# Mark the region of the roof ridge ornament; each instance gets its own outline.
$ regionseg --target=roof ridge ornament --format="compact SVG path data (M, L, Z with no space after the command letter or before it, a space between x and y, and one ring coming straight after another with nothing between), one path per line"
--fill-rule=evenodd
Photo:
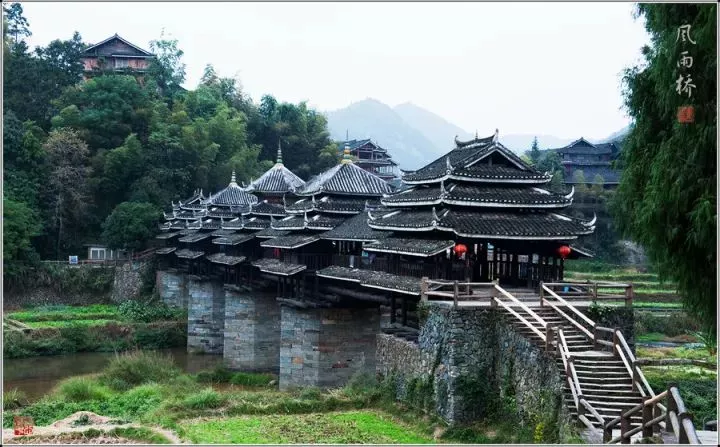
M575 190L574 188L574 184L573 186L572 184L570 193L567 193L569 194L562 196L566 199L572 199L572 198L574 195Z
M498 142L499 134L499 129L497 128L496 127L495 132L492 141L493 143L497 143Z
M283 194L282 198L283 200L283 207L286 208L287 208L286 195L287 194Z
M369 220L373 220L372 221L376 220L376 218L372 216L372 214L370 210L367 210L368 214Z
M589 222L584 222L583 225L587 227L591 227L594 226L597 220L597 217L595 211L593 214L593 219Z
M308 222L307 211L304 211L304 223L307 224Z
M453 171L453 167L451 164L449 155L447 156L446 157L446 173L449 174Z
M432 209L433 225L434 226L436 226L439 219L439 218L436 212L436 209L433 205Z
M444 178L440 183L440 197L442 198L446 197L447 193L447 192L444 185Z
M369 213L370 205L369 207L369 202L366 198L364 205L364 211L368 211Z

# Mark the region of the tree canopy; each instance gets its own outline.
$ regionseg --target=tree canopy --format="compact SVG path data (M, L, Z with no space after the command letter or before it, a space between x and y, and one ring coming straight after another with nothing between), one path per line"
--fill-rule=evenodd
M646 28L651 37L651 44L643 48L644 62L627 70L624 77L626 107L634 122L625 140L621 158L625 169L613 205L615 217L621 231L643 245L662 276L676 281L687 308L709 325L716 326L716 169L716 121L717 117L716 88L717 45L716 38L716 4L639 4L637 14L645 19ZM677 121L678 107L694 106L695 123L683 124ZM695 88L689 93L676 91L676 83L680 76L690 74ZM692 67L678 67L684 50L693 58ZM689 25L690 42L681 35L680 26Z
M162 217L162 213L159 208L150 203L136 202L123 202L116 207L103 223L102 239L109 248L113 249L140 250L144 248L149 240L157 233L158 225Z

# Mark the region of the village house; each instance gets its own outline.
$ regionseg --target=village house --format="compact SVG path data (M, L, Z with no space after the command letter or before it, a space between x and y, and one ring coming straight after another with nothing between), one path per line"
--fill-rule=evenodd
M116 34L104 40L87 48L84 52L83 56L84 70L83 79L86 80L93 76L106 72L135 74L142 81L142 74L146 72L149 67L150 60L155 57L152 53L133 44Z

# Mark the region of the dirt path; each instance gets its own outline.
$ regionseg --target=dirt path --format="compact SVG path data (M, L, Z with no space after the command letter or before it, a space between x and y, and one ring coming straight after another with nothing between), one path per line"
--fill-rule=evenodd
M160 428L130 423L123 424L111 423L113 418L101 416L91 412L81 411L47 426L34 426L33 436L15 436L12 428L3 430L2 438L4 443L18 444L22 443L63 444L69 443L74 444L145 444L145 442L110 435L88 438L79 434L93 428L107 433L114 428L145 428L163 436L174 444L183 444L179 437L172 431ZM84 423L81 425L75 425L79 418Z

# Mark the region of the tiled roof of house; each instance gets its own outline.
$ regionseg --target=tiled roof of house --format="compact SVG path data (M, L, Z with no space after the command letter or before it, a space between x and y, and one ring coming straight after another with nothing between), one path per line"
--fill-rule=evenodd
M327 195L314 201L314 198L304 198L299 200L293 204L288 205L286 209L289 214L301 214L305 212L320 212L338 214L356 214L364 210L368 206L379 206L378 200L369 200L362 198L351 198L339 196L331 196Z
M295 235L276 237L260 243L261 247L271 248L294 249L310 244L321 239L318 235L299 234Z
M393 191L389 184L377 176L359 167L352 163L341 163L329 169L309 180L303 188L297 191L297 195L308 196L324 193L328 194L373 196L378 197Z
M438 210L434 208L430 210L404 210L388 214L381 218L376 218L369 221L370 227L378 230L401 231L416 231L423 232L439 230L452 232L459 237L531 240L568 240L575 239L580 235L593 233L595 220L587 222L554 213L547 213L479 212L460 211L444 208Z
M388 237L366 245L362 249L369 251L391 253L414 256L420 256L424 257L431 256L444 252L456 244L453 240L414 239L392 237Z
M333 240L356 241L366 242L373 241L387 237L388 233L371 229L367 224L368 216L368 212L364 211L346 220L331 230L324 233L320 236L323 239Z
M213 263L228 265L233 266L242 262L247 258L244 256L233 256L227 255L223 253L217 253L210 255L206 256L206 259Z
M236 183L235 174L233 171L230 183L227 187L215 194L213 194L203 202L207 206L211 205L220 206L232 206L245 207L258 201L257 197L247 192Z
M566 195L557 194L540 188L532 187L506 186L508 185L493 186L470 184L460 184L453 182L430 187L419 186L382 199L382 204L389 207L434 205L447 204L467 206L527 208L563 208L572 204L572 194Z
M176 247L164 247L156 250L155 253L159 255L167 255L173 253L176 249Z
M240 233L238 234L233 234L220 237L213 239L212 243L220 245L238 245L251 240L254 239L255 235L254 233Z
M251 182L247 189L248 192L263 194L278 194L293 193L305 185L304 181L283 165L281 158L279 158L278 162L258 179Z
M211 233L194 233L183 237L178 240L179 242L188 243L195 243L211 237Z
M299 264L286 263L276 259L264 258L253 262L252 265L259 268L263 272L284 276L290 276L307 269L307 265Z
M183 249L175 251L175 255L179 258L188 259L195 259L203 256L205 252L201 251L195 251L187 249Z
M359 269L353 269L348 267L330 266L316 272L317 276L327 278L353 282L358 283L365 287L390 291L413 295L420 295L420 278L395 275L383 272Z
M256 238L272 238L284 236L290 234L290 231L286 231L278 230L271 228L267 228L254 234Z

